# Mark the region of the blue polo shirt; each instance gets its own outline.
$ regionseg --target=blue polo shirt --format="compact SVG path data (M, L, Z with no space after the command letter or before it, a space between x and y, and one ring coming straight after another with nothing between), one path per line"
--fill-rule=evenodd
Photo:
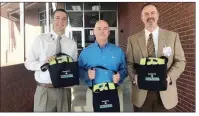
M119 83L120 85L127 76L126 58L124 53L122 49L114 45L115 44L107 43L104 47L100 47L98 43L98 42L95 41L94 43L90 45L82 51L79 57L78 62L80 70L80 78L84 80L88 86L91 86L91 81L88 77L88 69L89 69L96 66L102 66L110 70L107 70L99 68L95 68L96 72L96 75L94 81L95 84L106 82L113 82L113 80L112 78L114 73L111 71L116 71L120 73L120 79Z

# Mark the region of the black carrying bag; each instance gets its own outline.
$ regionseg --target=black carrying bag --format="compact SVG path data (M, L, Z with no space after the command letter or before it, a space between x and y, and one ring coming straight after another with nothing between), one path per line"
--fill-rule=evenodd
M118 91L117 89L118 85L113 83L109 83L107 82L94 85L94 80L92 80L92 87L91 87L93 95L93 108L94 112L120 112L120 104L118 95ZM95 68L101 68L107 70L109 70L104 67L100 66L96 66ZM115 75L118 72L114 71L113 71Z
M74 62L74 61L69 55L62 53L60 53L56 55L56 58L52 61L41 66L41 70L44 71L49 70L51 80L54 87L54 88L67 87L77 85L79 85L79 71L78 62Z
M144 60L143 64L142 65L140 61L140 64L134 64L134 66L136 70L138 77L138 85L139 89L141 89L153 91L163 91L167 90L167 79L166 81L167 75L167 66L168 58L164 56L163 56L159 58L144 58L140 60Z

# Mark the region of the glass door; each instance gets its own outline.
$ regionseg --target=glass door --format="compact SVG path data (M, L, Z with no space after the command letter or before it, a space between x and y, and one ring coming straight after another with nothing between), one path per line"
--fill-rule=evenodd
M85 29L85 47L87 47L91 44L95 42L94 30L92 29Z
M83 29L72 29L71 32L72 35L71 36L73 40L77 43L78 53L79 54L85 46L84 40L84 36Z
M108 39L110 43L114 44L118 46L119 45L118 38L118 34L117 29L111 29L110 27L110 34Z

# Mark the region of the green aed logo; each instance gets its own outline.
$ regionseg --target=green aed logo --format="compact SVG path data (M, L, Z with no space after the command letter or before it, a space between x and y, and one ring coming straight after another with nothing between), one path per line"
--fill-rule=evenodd
M109 108L114 106L112 104L108 104L109 100L103 100L102 103L103 101L103 105L100 105L100 109Z
M63 71L61 72L65 74L59 76L61 76L61 78L72 78L73 76L73 74L70 74L70 70L66 70L68 71Z
M157 74L155 73L149 73L147 74L151 76L149 77L145 77L145 81L160 81L160 78L158 77L153 77Z

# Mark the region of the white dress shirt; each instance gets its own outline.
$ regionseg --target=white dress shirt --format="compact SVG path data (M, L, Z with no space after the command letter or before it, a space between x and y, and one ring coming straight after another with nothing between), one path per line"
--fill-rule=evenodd
M157 58L158 45L158 41L159 31L159 27L158 27L152 32L153 38L153 40L155 48L155 55ZM145 28L145 33L146 45L147 47L147 41L148 43L149 36L151 32L150 32L146 29Z
M33 71L35 71L35 80L40 83L52 84L50 77L49 71L42 72L40 68L44 63L47 57L52 56L56 54L56 40L58 36L55 32L51 32L49 33L41 34L35 38L34 42L27 56L26 60L24 64L27 69ZM61 46L61 52L69 55L75 60L73 61L77 61L77 54L78 54L77 50L77 46L76 42L68 38L64 35L61 35L62 39L60 40Z

